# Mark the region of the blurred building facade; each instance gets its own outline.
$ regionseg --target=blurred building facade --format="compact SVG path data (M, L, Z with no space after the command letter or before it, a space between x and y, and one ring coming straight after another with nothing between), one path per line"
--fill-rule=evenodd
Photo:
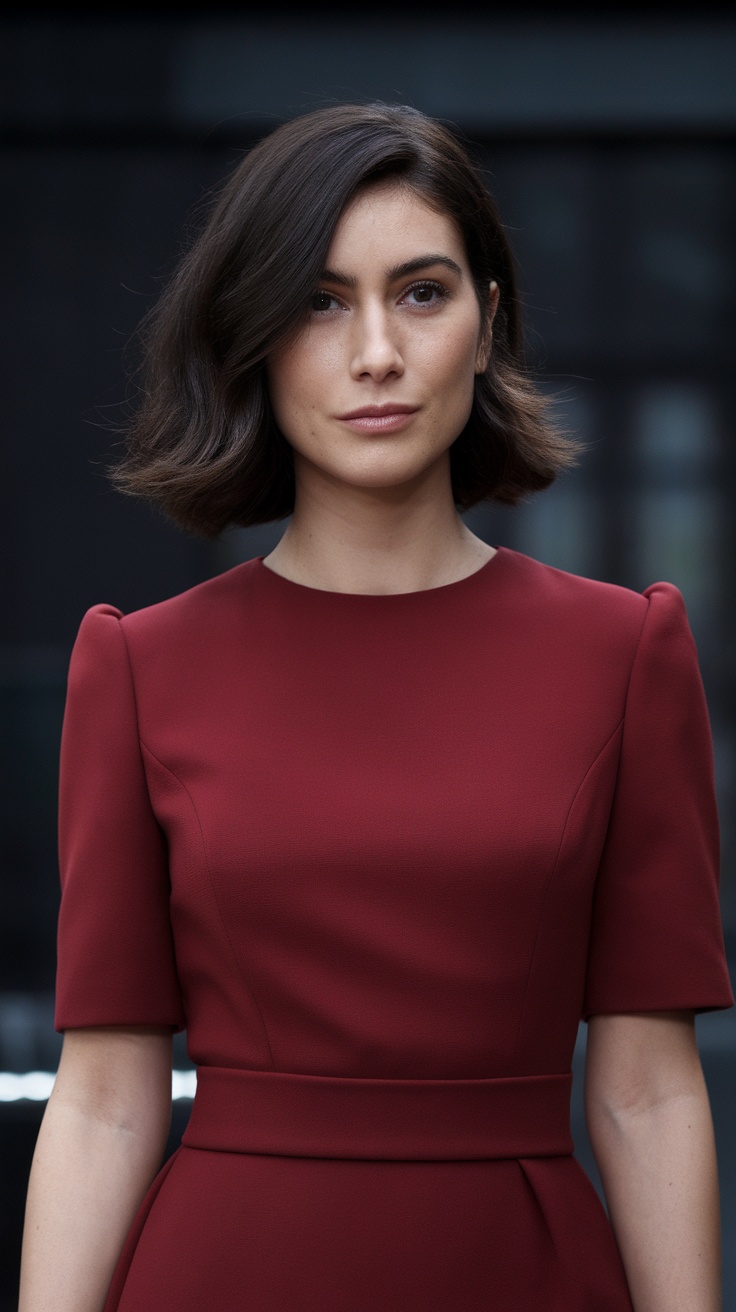
M59 739L69 652L84 609L101 600L132 611L274 546L286 523L229 532L214 544L189 537L107 486L103 468L115 454L124 391L123 347L180 252L191 216L249 146L279 121L320 105L375 98L411 103L456 125L468 136L500 206L518 260L529 356L564 419L589 446L579 467L515 510L489 505L466 516L475 532L562 568L636 588L664 578L682 589L696 640L712 719L723 842L723 912L731 960L736 957L736 556L733 352L736 344L736 78L736 22L702 19L503 21L459 12L454 21L396 15L390 27L315 14L308 23L297 18L17 19L0 28L0 143L4 350L0 692L4 726L0 748L0 1072L54 1071L61 1039L53 1033L54 934L58 900L56 797ZM10 1189L3 1197L0 1308L12 1306L24 1180L43 1102L10 1102L0 1102L0 1146L9 1165ZM731 1017L703 1020L703 1051L720 1138L725 1225L736 1224L736 1138L727 1125L727 1083L736 1071L736 1039ZM736 1255L727 1255L727 1309L736 1310Z

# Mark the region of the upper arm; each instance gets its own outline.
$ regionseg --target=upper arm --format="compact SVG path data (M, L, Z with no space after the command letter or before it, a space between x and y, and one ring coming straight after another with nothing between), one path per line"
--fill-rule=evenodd
M158 1026L181 1030L186 1020L176 962L170 901L171 889L166 836L158 822L150 799L138 734L136 691L119 613L115 608L102 604L91 608L84 616L71 657L61 742L59 788L59 862L62 894L58 920L55 1028L60 1031L74 1028L114 1026Z
M631 669L625 705L618 769L607 831L596 875L582 1013L585 1020L593 1016L727 1008L733 1004L719 907L719 865L720 843L711 730L695 644L681 592L669 583L655 583L645 590L648 605Z

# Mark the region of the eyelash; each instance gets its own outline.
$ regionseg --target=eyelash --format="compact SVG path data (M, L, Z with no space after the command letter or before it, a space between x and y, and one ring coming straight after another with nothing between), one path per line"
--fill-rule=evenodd
M440 283L432 280L422 280L412 284L404 290L403 296L420 289L430 288L437 293L437 301L421 302L417 304L431 307L432 305L447 299L449 295L448 289ZM319 289L314 294L313 300L319 296L325 296L337 300L335 294ZM330 310L316 310L312 305L311 312L317 315L328 315Z
M410 285L406 290L405 295L410 292L415 291L421 288L430 288L438 293L439 300L447 299L449 294L447 289L441 283L430 280L424 280Z

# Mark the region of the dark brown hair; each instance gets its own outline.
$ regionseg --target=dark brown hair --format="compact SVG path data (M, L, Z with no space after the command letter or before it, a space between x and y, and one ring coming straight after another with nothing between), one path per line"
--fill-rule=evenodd
M182 527L213 537L230 524L247 526L281 519L293 512L295 487L292 449L274 423L267 394L264 361L304 323L341 212L359 187L395 176L456 222L463 237L485 325L490 281L499 283L500 299L493 327L493 346L487 371L476 377L474 403L469 421L450 449L453 498L459 511L488 499L515 505L526 493L547 487L562 469L576 462L578 445L550 419L550 401L529 378L523 363L522 334L512 255L494 202L464 147L446 127L411 107L375 103L342 105L312 112L280 126L250 150L223 187L209 217L141 328L144 353L142 393L134 420L127 431L127 455L108 472L117 489L151 499Z

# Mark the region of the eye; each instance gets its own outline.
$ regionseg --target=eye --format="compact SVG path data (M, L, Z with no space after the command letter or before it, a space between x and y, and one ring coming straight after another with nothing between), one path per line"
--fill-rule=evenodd
M405 290L404 297L415 297L411 304L431 307L448 298L448 291L442 284L432 281L417 282Z
M324 313L329 312L333 307L333 303L337 306L337 299L334 295L323 290L318 290L312 297L310 303L310 310L315 313Z

